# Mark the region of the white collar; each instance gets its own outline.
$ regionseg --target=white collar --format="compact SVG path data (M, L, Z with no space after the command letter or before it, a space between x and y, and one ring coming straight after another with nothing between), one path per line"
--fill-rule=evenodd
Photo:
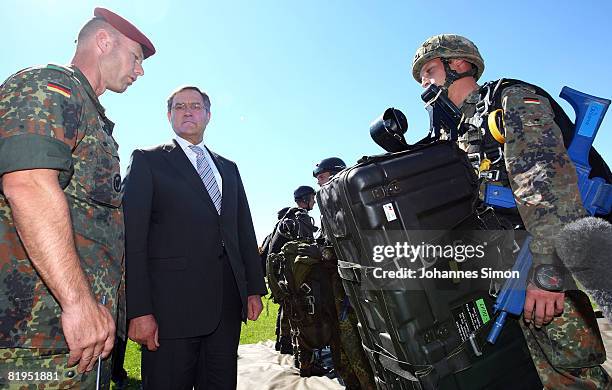
M207 155L208 151L205 145L203 139L199 144L195 145L194 145L190 142L182 138L177 135L174 138L179 145L185 151L193 151L188 147L193 146L197 146L204 150Z

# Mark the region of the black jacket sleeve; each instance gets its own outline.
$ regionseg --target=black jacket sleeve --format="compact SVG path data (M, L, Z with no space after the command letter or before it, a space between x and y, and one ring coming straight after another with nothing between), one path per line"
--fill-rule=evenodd
M249 206L243 184L238 170L236 170L238 187L237 191L238 201L237 224L238 228L239 248L244 265L247 285L247 296L254 295L267 295L267 290L263 276L256 238Z
M126 241L125 263L126 271L126 284L127 318L129 319L153 313L153 306L151 296L147 257L147 238L151 213L153 185L151 171L143 151L135 150L132 155L131 163L128 168L124 184L124 214Z

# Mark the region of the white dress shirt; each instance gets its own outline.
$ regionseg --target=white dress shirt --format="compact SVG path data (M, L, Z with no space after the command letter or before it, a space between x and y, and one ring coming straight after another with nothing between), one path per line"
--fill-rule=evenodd
M222 197L222 178L210 154L203 141L196 145L202 149L205 157L213 172L217 185ZM197 173L197 154L190 148L189 148L192 144L188 141L176 135L175 139L186 155L196 171Z

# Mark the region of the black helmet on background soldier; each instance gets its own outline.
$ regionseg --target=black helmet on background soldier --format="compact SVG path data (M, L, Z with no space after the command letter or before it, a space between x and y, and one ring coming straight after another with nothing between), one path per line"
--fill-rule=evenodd
M299 186L294 192L294 199L296 202L299 201L303 201L307 202L310 195L315 195L315 191L312 187L308 186Z
M332 175L337 173L346 168L346 165L343 160L337 157L329 157L331 158L326 158L322 160L316 166L313 172L313 177L318 177L316 176L324 172L330 172Z
M421 84L421 70L426 63L435 58L440 58L445 66L445 69L449 74L448 61L454 59L463 59L473 65L473 72L467 75L474 77L476 81L480 78L485 68L484 61L480 54L478 49L474 43L468 39L462 36L453 34L439 34L431 37L424 42L417 50L413 59L412 68L412 73L415 80ZM464 74L458 76L464 77Z

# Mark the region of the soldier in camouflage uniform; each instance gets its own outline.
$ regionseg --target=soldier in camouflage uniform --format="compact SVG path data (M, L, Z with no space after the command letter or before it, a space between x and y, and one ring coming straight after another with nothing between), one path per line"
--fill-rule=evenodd
M307 186L301 186L293 192L297 207L285 207L277 213L278 220L271 234L267 236L263 243L261 255L265 262L265 266L272 297L279 306L276 327L277 340L274 348L282 354L297 354L297 350L294 351L294 344L290 322L288 303L281 294L276 294L276 287L273 283L277 282L274 274L279 272L279 264L271 259L281 259L277 257L268 257L272 255L278 255L281 251L283 245L290 241L303 238L313 238L313 231L317 230L308 214L314 204L314 189ZM295 366L299 368L299 362L296 358Z
M284 256L292 266L292 276L297 288L302 290L296 292L285 304L283 308L283 315L288 317L291 331L295 357L302 377L321 376L328 374L329 370L317 358L316 351L328 343L330 336L330 316L325 303L329 301L331 289L323 276L322 267L318 259L313 259L305 255L298 257L298 249L310 245L303 241L312 241L315 233L318 229L314 224L314 220L307 213L312 210L315 204L315 190L309 186L300 186L294 192L294 197L298 210L295 220L297 226L292 228L285 225L284 230L297 230L293 235L298 240L289 242L281 247ZM304 299L310 299L314 297L314 301L309 301L310 306L305 310ZM302 284L308 285L313 291L304 292ZM283 230L283 226L279 226L279 230Z
M322 229L320 241L325 241L322 252L311 248L311 256L320 257L327 268L333 291L335 318L335 331L339 346L336 360L340 363L335 363L337 371L344 381L347 389L376 389L372 370L364 351L361 338L358 329L358 321L355 311L351 306L342 284L342 280L337 269L337 263L334 252L327 240ZM346 167L344 161L337 157L325 158L318 164L313 172L313 177L317 179L317 184L321 186L328 182L333 176Z
M141 61L156 52L151 42L130 23L106 9L96 8L93 19L85 24L78 36L76 52L69 67L52 65L25 69L8 78L0 89L0 388L17 389L95 388L97 371L101 373L101 388L109 387L109 355L113 345L118 292L122 284L124 244L121 184L117 146L112 136L113 123L107 118L98 98L107 89L121 93L143 73ZM97 363L99 357L104 359L101 368Z
M300 369L300 375L304 377L326 375L329 371L320 365L316 358L315 350L326 345L330 337L328 313L323 302L328 300L332 288L325 284L327 278L322 278L320 261L303 256L297 257L297 249L312 241L317 228L308 213L315 204L315 190L308 186L300 186L294 192L294 199L298 207L285 210L275 228L269 241L269 255L267 259L267 272L270 288L275 298L279 300L282 308L281 313L282 317L281 322L288 321L290 326L291 339L296 366ZM281 352L287 346L282 346ZM283 337L287 334L283 332Z
M504 134L491 134L495 138L501 159L483 158L477 168L483 181L512 188L518 211L518 222L534 237L529 247L533 258L532 274L537 273L540 265L551 265L561 273L563 267L554 250L553 238L565 224L586 215L579 193L575 168L569 158L564 144L561 130L555 122L551 101L535 86L518 81L500 89L499 107L492 107L488 110L501 109ZM571 287L567 291L545 290L531 278L527 288L523 318L520 322L535 365L545 389L603 389L612 387L610 379L600 364L605 360L605 353L593 311L585 294ZM458 135L458 144L471 156L481 157L488 132L476 121L483 98L481 88L477 83L484 70L484 63L475 45L465 37L444 34L429 38L416 52L413 62L413 76L425 89L434 82L462 112L468 131ZM490 176L494 168L499 172ZM494 167L494 160L501 161Z

